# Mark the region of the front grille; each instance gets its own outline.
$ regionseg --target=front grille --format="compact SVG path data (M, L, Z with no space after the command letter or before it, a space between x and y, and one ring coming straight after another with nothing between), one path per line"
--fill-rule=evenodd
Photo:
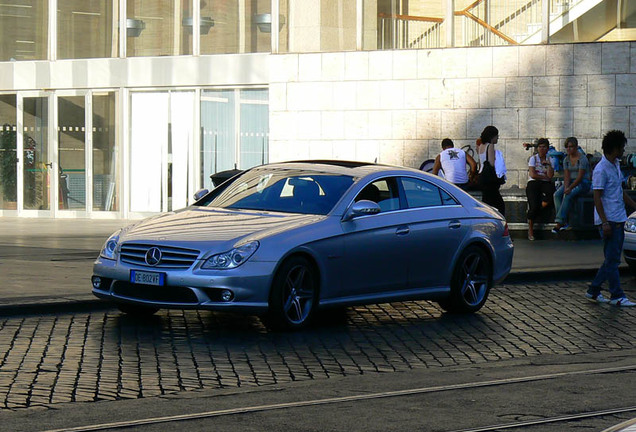
M126 243L121 246L120 257L122 262L139 266L143 266L157 268L166 268L187 269L191 267L199 255L199 251L195 250L166 246L159 246L143 244L136 244ZM154 266L149 266L146 262L145 257L149 249L155 247L161 250L162 257L160 263Z
M198 304L198 299L196 295L190 288L177 286L156 286L137 284L124 281L116 281L113 286L112 293L118 296L141 300L167 303L194 304Z

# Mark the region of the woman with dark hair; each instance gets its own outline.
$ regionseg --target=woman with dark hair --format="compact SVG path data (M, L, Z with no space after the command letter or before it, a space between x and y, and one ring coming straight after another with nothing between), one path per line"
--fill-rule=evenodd
M493 126L487 126L480 135L481 144L477 149L477 154L480 164L479 172L482 176L486 165L490 165L493 168L485 168L495 172L496 155L494 146L498 141L498 129ZM482 183L482 201L496 208L501 214L505 216L505 205L502 197L499 191L501 184L495 175L495 181L491 181L487 183Z
M563 162L564 166L564 184L554 193L554 201L556 212L556 226L552 231L555 235L560 231L569 229L568 216L571 206L575 198L589 192L591 184L591 170L590 165L585 154L579 151L578 140L574 137L569 137L565 139L566 155Z
M537 143L537 153L530 157L528 163L529 177L526 190L528 205L527 220L528 218L528 239L534 241L534 222L542 209L546 208L552 204L554 189L552 182L552 178L554 175L554 170L547 154L549 146L549 140L545 138L540 138Z

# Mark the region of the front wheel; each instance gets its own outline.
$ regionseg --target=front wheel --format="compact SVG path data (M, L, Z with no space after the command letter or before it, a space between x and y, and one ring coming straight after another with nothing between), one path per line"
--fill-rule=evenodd
M470 313L478 311L486 302L492 282L492 268L489 255L481 248L477 246L471 246L462 252L458 260L452 275L451 282L451 292L449 298L438 302L442 308L450 312L465 313Z
M265 318L269 326L276 329L297 329L307 326L314 314L318 298L318 281L315 269L305 257L295 256L285 261L277 272L273 282L270 296L269 311Z

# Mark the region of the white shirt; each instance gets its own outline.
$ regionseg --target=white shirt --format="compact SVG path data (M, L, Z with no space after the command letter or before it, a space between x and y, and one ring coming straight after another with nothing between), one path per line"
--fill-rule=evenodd
M592 179L592 190L603 190L601 200L607 220L611 222L625 222L627 219L623 197L623 191L622 186L623 176L620 170L620 162L618 157L613 164L604 156L596 166L593 172ZM599 216L595 206L594 213L594 223L599 226L602 222Z
M447 148L440 153L440 160L441 166L444 172L444 177L446 180L455 184L464 184L469 181L466 166L466 153L461 149L456 148Z
M495 150L495 170L498 178L505 178L507 174L507 169L505 163L505 161L503 155L500 150L496 149Z
M547 176L549 168L551 167L551 163L550 159L546 156L546 162L542 163L539 155L536 154L529 158L528 167L534 167L536 172L538 175ZM528 180L531 181L538 181L536 179L529 177ZM551 181L549 180L538 180L540 181Z

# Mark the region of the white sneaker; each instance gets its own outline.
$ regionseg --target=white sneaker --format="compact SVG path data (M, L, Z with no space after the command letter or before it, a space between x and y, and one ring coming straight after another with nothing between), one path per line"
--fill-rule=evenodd
M609 304L614 306L623 307L632 307L636 306L636 303L635 303L631 301L626 297L620 297L622 298L613 299L609 301Z
M595 297L588 293L586 293L585 296L589 301L599 303L606 303L610 302L609 300L605 298L602 294L599 294Z

